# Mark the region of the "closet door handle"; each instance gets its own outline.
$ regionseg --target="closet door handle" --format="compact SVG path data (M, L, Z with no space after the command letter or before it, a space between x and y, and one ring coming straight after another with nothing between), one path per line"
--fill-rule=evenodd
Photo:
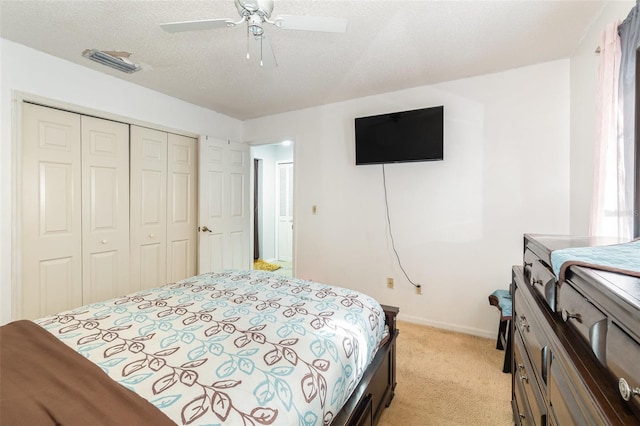
M105 239L104 238L101 242L101 244L106 244L109 242Z
M212 232L211 228L210 230L206 225L201 227L200 228L199 226L198 231L203 232Z

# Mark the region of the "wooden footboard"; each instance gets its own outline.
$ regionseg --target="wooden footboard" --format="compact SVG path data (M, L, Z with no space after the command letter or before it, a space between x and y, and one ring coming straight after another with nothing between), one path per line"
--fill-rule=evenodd
M364 374L360 383L342 409L330 424L334 426L372 426L376 424L385 407L389 406L394 396L396 384L396 340L398 333L396 326L396 318L400 308L382 305L389 331L389 338L379 350Z

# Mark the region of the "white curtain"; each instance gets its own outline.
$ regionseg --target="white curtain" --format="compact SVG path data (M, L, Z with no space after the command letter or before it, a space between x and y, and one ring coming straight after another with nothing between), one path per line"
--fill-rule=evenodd
M640 0L636 0L636 4L622 23L618 21L607 26L601 35L600 46L600 62L598 72L597 107L597 125L594 180L589 235L618 237L629 240L634 236L634 194L636 174L640 175L637 169L640 165L635 164L635 82L636 52L640 43Z
M640 123L636 123L636 115L635 111L636 103L636 65L637 51L640 46L640 1L636 0L636 5L630 12L626 19L619 25L618 32L620 37L621 49L620 75L619 82L619 100L621 107L619 111L619 130L622 140L625 158L626 179L625 186L625 199L626 203L620 211L623 212L621 220L625 222L627 227L633 231L634 213L634 194L639 192L634 190L634 181L637 175L640 180L639 164L635 163L635 150L640 148L636 147L635 130ZM635 229L635 236L639 233L640 229Z
M596 149L594 161L594 179L589 234L600 236L617 236L630 231L620 227L625 225L619 221L619 205L624 203L624 191L620 191L621 185L624 189L625 174L624 159L621 139L618 132L619 86L619 78L621 55L621 46L618 31L619 21L608 25L601 35L600 44L600 62L598 71L596 140Z

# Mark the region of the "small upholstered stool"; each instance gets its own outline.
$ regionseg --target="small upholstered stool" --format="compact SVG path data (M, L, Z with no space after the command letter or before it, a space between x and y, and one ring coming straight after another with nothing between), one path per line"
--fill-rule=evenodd
M498 329L498 333L496 345L497 349L502 350L506 348L503 372L508 373L511 371L511 338L510 324L512 317L512 299L509 290L496 290L488 297L490 305L495 305L500 312L500 320Z

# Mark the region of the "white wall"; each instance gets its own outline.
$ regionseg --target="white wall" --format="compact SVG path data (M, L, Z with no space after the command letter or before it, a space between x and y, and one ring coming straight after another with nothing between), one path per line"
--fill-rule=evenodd
M593 24L571 58L571 158L571 212L570 216L571 228L571 233L575 235L584 235L588 234L590 209L593 181L593 169L595 148L597 71L600 58L595 51L600 42L600 35L607 25L617 20L623 21L636 2L630 1L614 1L606 4L597 20Z
M511 278L511 265L522 262L522 234L526 232L563 234L569 232L569 59L499 73L421 87L246 121L244 131L246 141L288 136L295 140L296 256L297 276L356 289L369 294L383 303L400 306L402 319L494 338L498 321L497 310L488 304L487 296L496 288L507 288ZM403 266L413 281L422 284L422 296L415 295L413 286L404 279L393 255L387 230L383 194L381 166L354 166L353 117L433 106L445 105L445 160L441 162L394 164L386 166L391 221L396 244ZM386 289L386 277L395 277L395 289ZM318 205L318 215L311 215L311 205Z
M16 129L12 118L15 110L12 100L18 92L29 94L121 117L128 117L138 121L196 135L208 135L236 141L242 140L242 122L223 115L94 71L42 53L4 39L0 39L1 68L0 109L2 124L0 144L0 324L8 322L11 318L11 288L12 266L16 259L11 251L11 241L14 224L12 220L13 205L12 192L14 181L12 142Z

